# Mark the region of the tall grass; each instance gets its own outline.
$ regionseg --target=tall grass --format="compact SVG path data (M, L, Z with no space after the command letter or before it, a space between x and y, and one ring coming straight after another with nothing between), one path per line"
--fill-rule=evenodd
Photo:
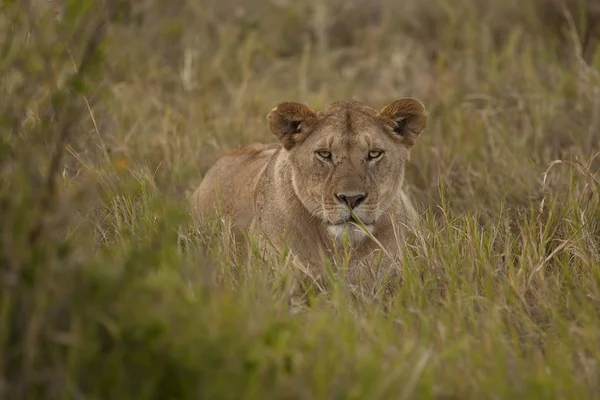
M14 399L362 398L594 398L599 391L600 331L600 56L593 45L599 16L594 2L496 1L486 0L335 1L121 1L45 2L40 0L3 2L0 6L0 130L0 398ZM267 128L265 115L278 101L295 100L319 107L336 100L352 98L378 107L404 95L418 97L429 109L429 125L415 146L407 173L407 189L416 202L425 227L407 241L400 282L384 297L383 282L370 289L350 286L336 276L341 265L325 265L318 275L286 260L239 259L233 251L226 222L202 224L190 216L187 196L211 164L226 150L252 141L275 141Z

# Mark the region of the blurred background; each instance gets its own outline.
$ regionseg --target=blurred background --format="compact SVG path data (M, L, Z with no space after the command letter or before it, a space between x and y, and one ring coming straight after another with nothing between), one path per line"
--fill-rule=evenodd
M124 157L129 168L144 169L160 189L177 197L197 184L206 168L227 149L254 141L274 141L265 122L266 115L279 101L298 100L316 108L341 99L354 99L378 108L396 97L415 96L425 103L431 116L429 127L416 147L407 180L417 198L426 204L439 200L440 183L451 191L452 204L462 210L480 206L485 210L508 184L508 200L521 205L540 188L541 173L552 160L566 156L589 157L598 149L597 44L600 27L600 6L592 0L468 0L446 1L412 0L397 1L369 0L287 1L283 0L221 1L147 0L132 2L71 2L32 0L26 22L37 27L40 44L31 33L26 40L28 51L45 45L53 62L52 71L27 71L25 86L38 88L18 100L5 96L13 109L29 108L31 115L44 113L39 79L53 79L58 82L72 72L98 19L110 17L102 46L103 57L87 97L90 109L80 111L80 125L70 141L75 158ZM17 37L29 29L23 25L11 28ZM69 173L76 175L81 163L69 163ZM477 205L470 204L474 194L480 199ZM57 51L52 50L53 43L62 43ZM48 63L41 57L32 63Z
M421 392L427 398L482 398L486 388L500 397L524 396L560 398L597 393L600 290L596 272L600 251L600 178L600 2L593 0L96 0L13 0L0 2L0 397L14 399L55 398L239 398L262 392L278 398L396 398ZM187 198L208 168L222 154L245 143L275 141L266 124L266 115L279 101L301 101L316 109L343 99L355 99L376 108L408 95L425 103L430 121L414 147L407 173L407 189L431 228L408 255L414 272L397 295L398 307L393 324L379 315L374 293L347 304L314 282L293 283L265 266L246 268L234 262L221 234L200 229L189 220Z

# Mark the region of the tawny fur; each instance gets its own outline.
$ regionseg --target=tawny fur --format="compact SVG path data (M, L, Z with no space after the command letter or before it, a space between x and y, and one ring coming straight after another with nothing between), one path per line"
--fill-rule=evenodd
M415 224L416 214L410 201L403 190L405 164L415 140L426 124L425 107L415 99L407 98L390 103L379 112L358 102L348 101L335 103L317 112L302 104L290 102L280 104L269 113L270 128L282 145L251 145L224 156L211 167L193 196L193 205L200 214L206 216L222 213L231 217L236 231L258 233L266 247L268 242L274 244L276 249L286 244L297 259L308 264L319 265L345 237L353 248L352 260L362 260L372 254L381 244L393 258L398 258L407 227ZM365 195L364 199L353 211L377 240L379 245L353 223L348 205L342 198L346 196Z

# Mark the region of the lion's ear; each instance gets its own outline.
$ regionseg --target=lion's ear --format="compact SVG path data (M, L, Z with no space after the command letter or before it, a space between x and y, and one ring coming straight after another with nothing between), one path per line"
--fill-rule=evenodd
M425 111L425 106L419 101L413 98L405 98L394 101L387 105L379 112L379 116L392 122L392 128L394 132L401 136L408 145L412 145L419 134L426 126L427 118Z
M268 115L270 128L274 135L278 137L286 150L291 149L295 144L304 139L307 135L311 125L316 118L316 113L310 108L304 104L293 102L284 102L277 105Z

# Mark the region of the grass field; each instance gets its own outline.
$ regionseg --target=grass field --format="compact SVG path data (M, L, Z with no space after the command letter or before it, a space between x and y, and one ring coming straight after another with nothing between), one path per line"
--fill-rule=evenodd
M238 1L230 0L58 1L4 1L0 6L0 72L0 398L9 399L436 399L595 398L600 390L600 52L593 52L600 13L594 2L525 0L424 0ZM429 110L429 124L415 145L407 172L407 188L424 220L424 232L407 243L402 282L390 298L354 289L326 274L314 280L286 262L235 261L223 226L200 224L190 216L187 198L211 163L229 149L255 141L273 142L265 116L280 101L295 100L318 108L334 101L353 98L377 108L405 95L419 98Z

